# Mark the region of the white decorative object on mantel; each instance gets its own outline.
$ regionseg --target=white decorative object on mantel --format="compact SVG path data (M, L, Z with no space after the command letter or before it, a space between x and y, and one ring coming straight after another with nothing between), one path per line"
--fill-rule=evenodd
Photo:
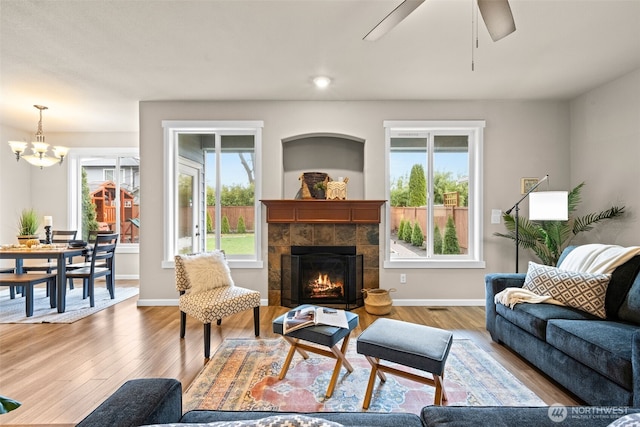
M327 183L326 196L326 200L345 200L347 197L347 186L348 178L344 178L337 181L330 181Z

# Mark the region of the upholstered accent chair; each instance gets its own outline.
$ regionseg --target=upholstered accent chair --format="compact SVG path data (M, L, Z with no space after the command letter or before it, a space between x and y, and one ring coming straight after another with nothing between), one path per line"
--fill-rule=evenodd
M186 330L186 314L190 315L204 324L204 351L205 359L209 359L210 353L211 322L215 320L217 325L221 325L222 318L253 308L255 336L259 336L259 318L260 292L235 286L225 257L222 251L217 250L212 252L175 256L175 274L176 288L180 295L179 299L180 319L180 337L184 339Z

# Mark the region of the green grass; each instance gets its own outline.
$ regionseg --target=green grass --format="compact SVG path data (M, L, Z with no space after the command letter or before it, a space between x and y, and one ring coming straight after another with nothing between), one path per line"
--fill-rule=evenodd
M254 239L255 235L252 233L245 233L243 234L223 234L221 238L221 247L227 254L240 255L254 254ZM211 234L207 234L207 250L210 251L215 249L215 235Z

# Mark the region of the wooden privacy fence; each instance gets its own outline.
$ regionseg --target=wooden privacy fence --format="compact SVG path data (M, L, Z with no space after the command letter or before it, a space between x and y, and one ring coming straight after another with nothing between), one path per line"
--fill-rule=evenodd
M245 225L247 231L255 231L255 213L254 206L232 206L224 207L223 205L221 212L221 218L228 217L230 230L236 231L239 217L243 217ZM208 213L211 218L212 227L215 227L216 210L216 206L208 206L207 209Z
M444 236L444 233L448 217L453 217L458 241L460 248L466 252L468 248L468 207L456 207L434 206L434 221L438 226L441 232ZM413 224L420 223L426 238L428 235L429 230L424 230L424 224L426 224L427 212L426 206L420 207L390 207L390 224L391 230L397 230L400 224L401 220L409 221Z

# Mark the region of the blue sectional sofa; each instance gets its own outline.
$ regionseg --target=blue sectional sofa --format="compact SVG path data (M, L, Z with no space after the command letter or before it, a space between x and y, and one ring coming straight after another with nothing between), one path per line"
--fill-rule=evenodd
M624 416L636 416L640 409L576 407L565 408L531 407L498 407L426 406L420 414L360 412L320 412L299 414L319 420L325 420L345 426L398 427L459 427L463 426L522 427L604 427ZM294 415L276 412L192 410L182 414L182 392L181 383L175 379L159 378L129 380L79 423L77 427L104 427L108 426L131 427L154 424L183 425L243 421L242 426L265 426L267 417ZM270 423L269 427L276 427L283 424ZM287 425L300 425L293 423Z
M486 327L494 341L506 345L589 405L616 405L640 407L640 255L615 268L608 286L605 299L606 319L602 319L575 308L548 304L518 303L513 309L494 302L495 295L507 287L522 287L525 279L525 274L490 274L485 276L486 296ZM564 249L559 263L573 250L574 246Z

